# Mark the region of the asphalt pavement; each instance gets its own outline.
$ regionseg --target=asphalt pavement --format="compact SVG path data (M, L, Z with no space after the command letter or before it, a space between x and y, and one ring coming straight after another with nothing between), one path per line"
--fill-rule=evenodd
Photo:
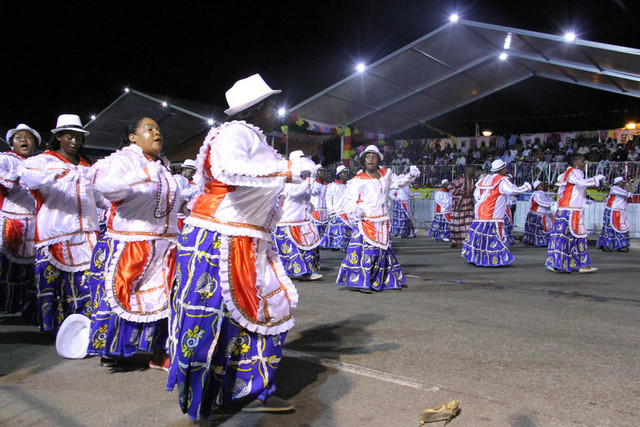
M321 250L323 281L296 283L300 296L295 326L289 333L277 378L278 394L294 403L296 410L287 414L255 414L239 412L240 405L225 407L201 425L250 426L418 426L422 410L458 399L463 410L450 426L640 426L640 279L640 245L635 240L630 253L604 253L590 246L592 264L601 270L593 274L555 274L544 269L546 250L515 244L512 250L516 260L510 267L480 268L464 263L459 250L426 238L422 229L416 239L393 239L394 249L408 279L408 288L365 295L333 285L343 252ZM165 392L166 372L147 369L148 354L137 354L117 369L100 367L97 358L66 360L57 356L53 337L11 315L0 315L0 426L122 426L195 426L179 410L175 392Z

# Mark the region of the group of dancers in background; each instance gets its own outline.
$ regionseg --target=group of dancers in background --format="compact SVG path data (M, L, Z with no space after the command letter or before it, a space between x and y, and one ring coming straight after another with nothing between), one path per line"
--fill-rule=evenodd
M45 152L35 154L41 134L24 123L6 133L12 151L0 154L0 300L3 312L20 312L43 330L55 333L71 314L82 314L91 319L87 354L98 356L101 366L111 367L138 352L150 352L149 367L168 371L167 391L177 388L180 409L193 419L209 416L216 407L244 398L247 412L280 412L293 410L291 403L276 396L274 376L282 356L282 346L293 323L292 311L299 297L291 279L320 280L319 247L344 252L335 284L365 293L405 287L407 282L392 247L391 236L415 237L411 216L409 187L420 174L414 165L400 176L381 166L384 156L374 144L360 153L363 169L350 179L347 167L339 166L331 184L325 170L296 150L285 159L269 145L265 135L275 127L275 91L257 74L236 82L226 93L228 119L208 133L196 159L184 161L182 174L173 176L162 153L163 139L159 124L150 117L134 117L123 131L119 150L93 163L82 153L86 132L76 114L60 114ZM551 203L545 194L545 185L538 182L516 187L506 175L506 165L500 159L493 163L491 173L474 184L472 167L450 184L446 179L435 195L436 213L428 236L462 246L462 256L475 265L496 266L514 262L507 245L506 211L515 196L534 190L523 241L535 246L548 245L547 268L557 271L596 271L589 263L583 217L586 187L598 186L603 177L583 179L584 158L577 155L557 183L560 197L554 222L549 219ZM603 231L598 244L609 250L629 250L628 231L624 211L629 193L622 178L617 178L608 198ZM389 217L388 198L394 201L393 221Z
M578 154L570 158L568 169L560 175L556 184L558 191L557 209L553 219L551 215L552 200L547 196L548 185L538 180L531 184L527 182L517 188L512 182L504 161L498 159L492 163L491 173L481 176L477 183L473 184L473 191L466 190L457 197L451 193L449 180L442 181L440 190L435 192L435 213L428 236L448 243L451 239L452 228L467 230L463 245L462 256L467 262L484 267L494 267L508 265L515 260L509 248L515 241L513 234L513 212L517 195L532 192L529 210L527 214L522 241L525 245L548 247L545 268L555 273L569 273L575 269L580 273L592 273L598 271L591 264L587 246L587 231L584 221L584 205L594 203L587 196L587 188L599 187L605 177L601 174L589 179L584 178L585 157ZM633 181L629 184L624 177L616 177L612 183L609 195L604 200L605 205L602 228L596 245L606 252L628 252L630 248L629 227L626 215L626 208L634 193L630 191ZM453 212L461 212L454 205L462 206L464 197L471 200L474 210L473 216L466 216L467 224L452 221Z

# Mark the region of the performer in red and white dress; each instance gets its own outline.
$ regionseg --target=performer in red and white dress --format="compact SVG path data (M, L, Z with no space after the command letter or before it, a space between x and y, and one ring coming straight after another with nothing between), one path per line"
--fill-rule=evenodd
M311 214L312 220L315 224L322 238L325 234L328 222L328 212L327 208L326 195L328 184L326 180L326 169L321 165L317 165L317 173L316 178L311 185L311 205L313 206L313 210Z
M586 188L591 187L598 187L605 176L599 175L588 179L584 178L585 159L583 155L575 154L570 159L570 166L558 179L556 184L559 196L557 209L549 241L546 264L547 269L556 273L569 272L576 269L581 273L591 273L597 271L597 268L591 266L587 245L587 231L584 222L584 207L587 202Z
M131 120L122 136L121 149L96 163L94 185L111 204L107 222L107 231L94 250L88 280L93 296L93 310L88 354L99 355L101 366L113 366L119 357L129 357L138 351L154 352L148 364L151 368L168 370L169 360L165 353L165 346L168 335L169 296L175 270L177 234L177 208L182 205L178 186L168 167L170 163L160 154L163 144L162 134L158 125L152 118L145 117Z
M193 178L196 172L196 164L194 160L190 159L185 159L181 166L181 173L174 176L174 178L180 190L182 207L180 205L177 213L178 223L178 229L181 231L185 220L187 216L186 205L197 192L198 188Z
M370 145L359 155L364 161L365 171L355 176L347 185L346 208L354 227L345 258L342 263L336 281L336 285L346 285L353 289L368 293L373 290L380 291L387 289L401 289L406 282L403 272L394 254L389 237L389 217L387 211L387 194L391 188L397 188L415 180L420 175L417 167L411 165L409 173L399 176L387 169L378 166L384 157L375 145Z
M633 194L625 186L627 183L623 177L615 177L608 196L605 200L605 207L602 228L599 238L596 244L604 251L610 252L612 251L627 252L630 250L629 232L629 226L627 221L626 212L627 203L631 201Z
M308 179L298 184L289 183L285 185L282 217L272 232L274 247L279 256L288 275L304 280L320 280L324 275L317 273L320 268L319 248L321 237L315 222L311 220L311 211L313 207L310 202L311 198L311 183Z
M531 186L527 181L520 187L513 185L506 175L506 163L499 158L492 163L491 173L478 181L475 196L478 201L476 208L476 217L469 229L462 251L462 256L467 262L475 264L476 266L495 267L506 265L512 263L514 259L506 244L507 237L504 228L505 211L508 207L508 197L519 195L531 190Z
M394 236L398 236L402 238L409 237L415 237L415 229L412 220L411 199L421 197L420 193L411 193L410 188L410 183L408 183L396 189L390 190L389 197L393 202L393 217L391 221L390 234Z
M451 217L452 197L448 190L450 183L446 178L441 181L441 188L435 192L434 200L436 204L434 218L430 226L429 237L447 242L450 241L450 227Z
M57 126L49 143L49 150L25 160L21 172L21 181L32 193L37 203L36 230L35 234L36 262L35 269L40 327L45 331L56 331L67 316L74 313L81 313L90 316L91 308L91 292L83 277L90 267L91 255L98 238L98 222L96 198L103 199L98 195L94 195L93 172L89 162L82 153L85 132L77 115L65 114L58 117Z
M21 312L24 318L32 323L36 321L36 292L34 279L36 203L29 190L20 185L18 173L25 159L32 156L36 147L41 141L39 133L25 124L21 124L7 132L6 139L13 151L0 153L0 312L10 313Z
M530 208L526 218L522 242L525 244L535 246L548 246L549 236L552 227L551 210L552 201L546 196L547 185L538 180L533 183L533 192L531 199Z
M172 390L177 385L180 408L192 418L207 417L219 406L244 398L255 399L241 410L252 412L274 412L294 409L290 403L275 396L274 376L282 356L282 347L287 333L294 323L292 312L298 301L298 294L272 247L271 231L282 215L281 195L287 182L300 183L303 176L315 178L315 164L300 153L291 153L289 162L270 146L265 135L274 129L276 118L274 95L281 91L271 89L257 73L238 82L225 94L230 107L224 112L230 116L221 126L211 130L205 139L196 160L200 192L189 204L190 212L178 242L178 258L169 338L171 361L167 390Z
M349 242L352 231L352 227L345 209L346 201L346 194L349 171L344 165L339 165L336 170L337 179L328 185L326 197L329 220L328 226L322 241L321 247L345 251Z

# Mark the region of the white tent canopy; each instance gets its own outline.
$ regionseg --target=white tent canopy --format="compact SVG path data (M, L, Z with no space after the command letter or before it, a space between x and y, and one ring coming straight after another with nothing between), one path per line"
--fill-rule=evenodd
M290 110L302 118L335 126L352 126L374 132L396 134L534 76L541 77L640 98L640 50L577 39L569 43L564 37L518 29L469 21L462 20L445 25L367 67L365 72L354 74L295 106ZM505 60L500 59L501 54L508 54Z

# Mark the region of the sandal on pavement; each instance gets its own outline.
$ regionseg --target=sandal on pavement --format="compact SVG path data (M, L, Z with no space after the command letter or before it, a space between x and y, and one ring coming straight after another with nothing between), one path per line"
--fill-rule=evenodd
M258 399L251 402L246 406L241 409L242 412L285 412L293 410L294 406L288 401L280 398L272 395L268 396L264 402Z

